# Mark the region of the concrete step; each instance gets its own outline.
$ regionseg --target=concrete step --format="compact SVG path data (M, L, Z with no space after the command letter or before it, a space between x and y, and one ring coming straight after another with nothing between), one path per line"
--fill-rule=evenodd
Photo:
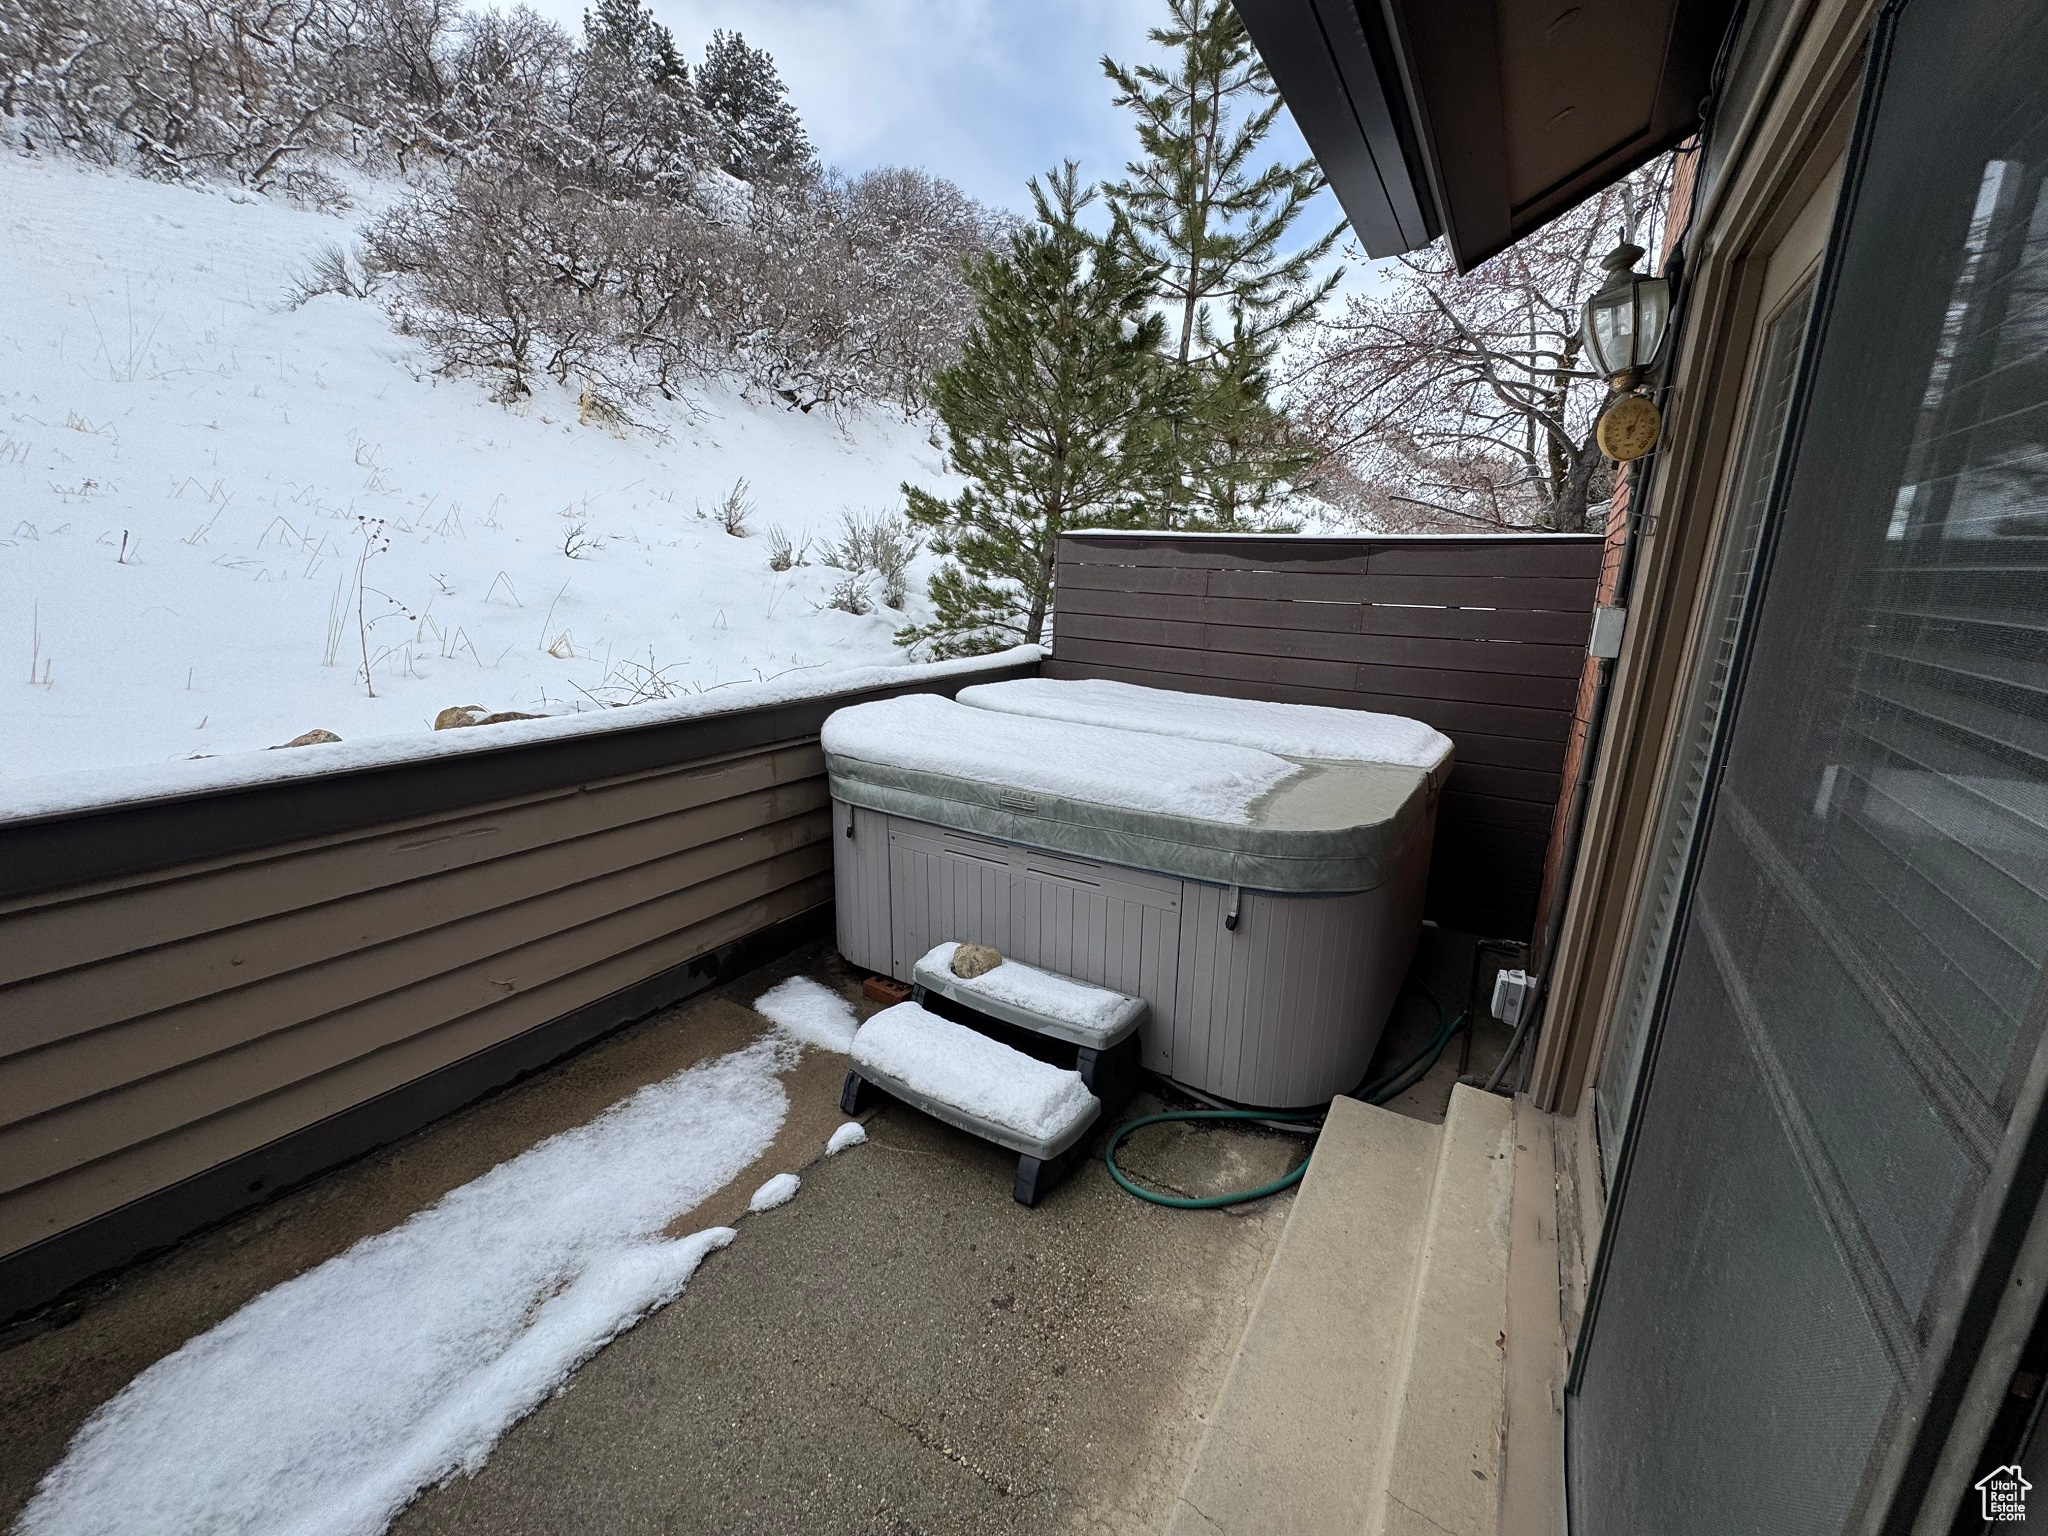
M1497 1525L1503 1429L1509 1215L1513 1168L1512 1103L1498 1096L1463 1087L1454 1089L1441 1137L1428 1224L1408 1317L1409 1340L1366 1530L1369 1536L1493 1536Z
M1442 1128L1346 1099L1335 1100L1188 1477L1169 1517L1169 1536L1403 1536L1422 1531L1493 1536L1499 1473L1508 1201L1512 1168L1511 1105L1502 1099L1460 1087Z

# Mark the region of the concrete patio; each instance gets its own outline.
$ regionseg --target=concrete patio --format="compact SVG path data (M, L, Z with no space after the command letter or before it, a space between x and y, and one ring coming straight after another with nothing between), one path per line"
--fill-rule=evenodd
M711 1259L680 1298L616 1340L500 1442L482 1471L426 1494L393 1527L406 1532L702 1531L943 1532L1163 1530L1281 1234L1290 1195L1224 1211L1180 1212L1137 1202L1111 1184L1098 1154L1035 1211L1009 1199L1011 1158L908 1109L890 1105L870 1117L868 1144L826 1161L844 1058L813 1049L785 1077L790 1112L770 1152L669 1230L736 1223L741 1240ZM89 1413L143 1369L266 1289L387 1228L548 1135L584 1122L638 1087L750 1042L768 1027L746 1004L783 976L804 971L855 1000L859 980L821 943L633 1027L491 1099L93 1289L0 1339L0 1519L10 1523ZM1272 1178L1302 1155L1300 1139L1254 1129L1190 1132L1174 1126L1140 1134L1125 1164L1171 1189L1202 1193ZM1463 1003L1468 941L1430 930L1416 968L1454 1009ZM1455 1045L1429 1077L1391 1106L1422 1120L1440 1120L1458 1065ZM1410 990L1381 1056L1405 1054L1435 1026L1430 1008ZM746 1197L770 1173L803 1172L795 1203L750 1217ZM1480 1030L1473 1065L1484 1071L1504 1043L1491 1027Z

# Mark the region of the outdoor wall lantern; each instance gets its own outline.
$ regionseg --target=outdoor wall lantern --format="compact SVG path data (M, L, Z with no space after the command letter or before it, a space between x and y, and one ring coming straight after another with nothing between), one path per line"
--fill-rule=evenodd
M1591 363L1620 397L1603 412L1595 432L1600 446L1610 458L1623 462L1644 456L1654 447L1661 429L1661 415L1653 401L1636 392L1658 355L1667 332L1671 305L1669 280L1640 274L1633 269L1645 253L1643 249L1623 239L1603 261L1608 275L1602 286L1585 304L1581 332Z

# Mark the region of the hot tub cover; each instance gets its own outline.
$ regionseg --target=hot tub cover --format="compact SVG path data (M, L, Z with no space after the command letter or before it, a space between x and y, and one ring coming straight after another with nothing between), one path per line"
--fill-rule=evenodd
M1429 811L1433 787L1428 770L1399 763L1299 761L1243 745L976 708L932 694L914 694L840 709L825 722L823 741L833 796L844 803L1056 852L1225 885L1285 892L1360 891L1384 884Z
M967 686L956 695L959 702L979 708L1251 747L1292 759L1405 766L1431 771L1439 785L1448 773L1454 749L1450 739L1421 721L1385 713L1166 690L1101 679L1033 678Z

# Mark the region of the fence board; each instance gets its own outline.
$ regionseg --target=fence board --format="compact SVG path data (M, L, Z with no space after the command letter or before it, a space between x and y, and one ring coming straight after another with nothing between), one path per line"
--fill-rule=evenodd
M1511 674L1576 679L1584 663L1584 645L1558 645L1474 639L1350 634L1318 628L1254 628L1166 619L1068 613L1063 626L1070 639L1152 645L1251 655L1294 657L1501 674Z
M1059 612L1066 623L1076 615L1147 618L1249 627L1565 645L1583 650L1590 631L1590 613L1526 609L1495 609L1225 598L1184 593L1156 593L1073 586L1062 590Z
M1344 537L1198 536L1084 532L1068 536L1061 558L1075 564L1225 570L1255 565L1263 569L1423 575L1533 575L1577 577L1587 565L1584 549L1601 545L1600 535L1482 535L1467 537Z
M1226 677L1156 669L1141 664L1129 668L1103 663L1081 664L1061 658L1056 643L1055 654L1044 663L1042 676L1074 678L1095 677L1175 690L1402 714L1425 722L1460 740L1479 734L1524 740L1534 744L1555 742L1560 753L1570 724L1551 709L1449 700L1420 699L1360 691L1354 688L1280 682L1263 684L1259 693L1247 692L1239 681Z
M1459 761L1441 799L1427 910L1439 921L1495 936L1530 939L1564 767L1604 547L1601 537L1349 539L1115 533L1070 535L1058 546L1053 653L1047 676L1090 676L1203 692L1375 710L1423 719L1452 737Z
M1502 575L1462 576L1356 576L1284 571L1232 570L1207 572L1203 595L1274 600L1487 608L1495 610L1541 610L1589 613L1597 583L1593 577L1578 579Z

